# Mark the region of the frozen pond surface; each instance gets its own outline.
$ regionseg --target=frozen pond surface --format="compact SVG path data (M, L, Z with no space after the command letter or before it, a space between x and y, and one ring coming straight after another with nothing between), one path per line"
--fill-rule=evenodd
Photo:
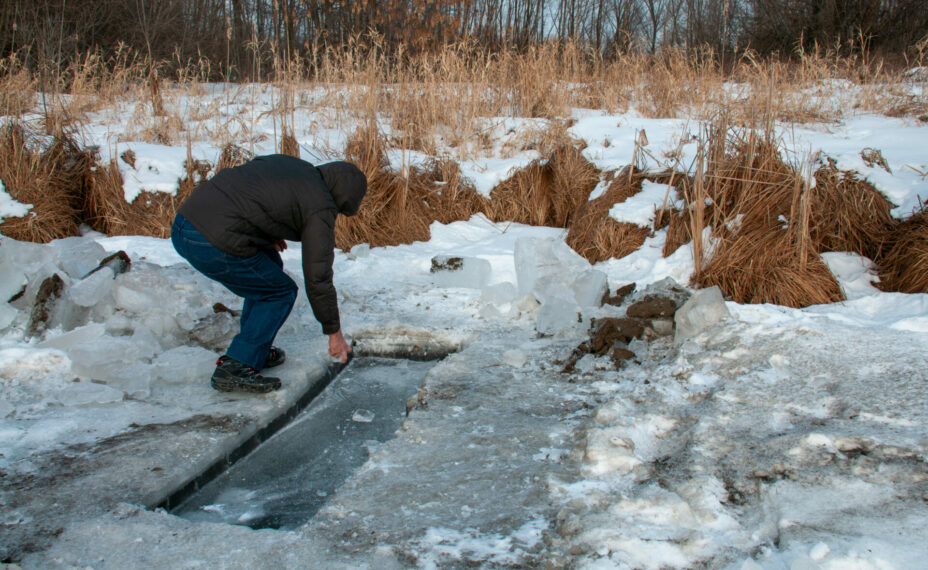
M365 462L375 447L393 437L406 415L406 400L416 392L428 370L436 363L392 359L359 357L354 360L293 422L178 507L174 513L190 520L241 524L256 528L294 528L308 521L342 483Z

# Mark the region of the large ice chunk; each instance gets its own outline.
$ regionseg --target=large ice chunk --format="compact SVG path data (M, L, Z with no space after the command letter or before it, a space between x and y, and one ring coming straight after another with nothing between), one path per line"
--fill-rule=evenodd
M91 271L97 267L100 262L106 255L105 249L98 243L92 239L84 237L71 237L52 241L50 245L58 251L58 266L74 279L82 279Z
M215 368L217 355L212 352L201 347L187 346L181 346L166 351L155 358L152 364L152 380L172 384L184 384L202 381L210 377Z
M481 289L487 285L491 272L491 263L484 259L472 257L437 256L432 259L431 271L437 285L441 287L449 287Z
M71 331L38 343L38 346L42 348L53 348L67 351L69 349L80 344L85 343L93 344L99 340L105 334L105 326L100 323L95 323L77 328Z
M604 272L594 269L589 269L577 275L571 286L577 302L581 307L597 307L601 306L603 296L606 292L608 287L608 279Z
M577 329L580 325L580 318L581 308L573 299L566 296L553 296L542 304L537 316L536 329L539 334L546 335L554 335L562 331Z
M68 295L75 304L84 307L90 307L95 305L100 302L110 294L114 286L114 279L115 275L112 269L108 267L104 267L71 286L68 290Z
M697 335L704 330L721 321L731 316L727 308L721 291L717 285L709 288L696 291L675 314L676 331L675 340L679 342Z
M31 305L42 282L48 277L56 272L57 268L55 261L57 256L55 250L49 246L19 241L0 235L0 300L5 302L25 291L25 295L20 296L14 304L18 309L23 309Z
M533 293L543 303L553 294L569 290L576 276L591 268L588 262L559 239L518 238L514 247L514 262L516 271L519 294Z

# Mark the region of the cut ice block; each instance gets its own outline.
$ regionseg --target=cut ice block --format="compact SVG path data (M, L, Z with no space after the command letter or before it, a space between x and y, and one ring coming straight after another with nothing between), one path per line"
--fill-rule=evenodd
M460 288L481 289L485 287L489 280L491 272L491 266L488 260L472 257L460 257L436 256L432 261L432 267L431 271L438 286L452 288Z
M581 310L580 306L572 299L561 296L555 296L542 304L537 316L536 327L537 332L543 335L553 335L565 330L575 329L580 326L579 317Z
M514 251L514 261L517 277L517 285L520 294L532 293L536 286L536 282L544 276L556 277L563 276L563 280L569 282L575 276L591 267L589 263L561 240L552 238L543 239L529 238L520 238L516 240Z
M577 276L574 280L571 286L578 304L582 307L597 307L601 306L603 296L608 287L608 279L604 272L594 269L588 269Z
M680 342L685 339L693 337L713 325L731 316L725 304L721 291L717 285L709 288L696 291L675 314L674 318L676 325L675 341Z

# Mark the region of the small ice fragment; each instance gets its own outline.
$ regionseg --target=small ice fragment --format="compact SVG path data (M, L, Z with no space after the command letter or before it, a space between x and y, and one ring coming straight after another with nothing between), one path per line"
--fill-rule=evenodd
M358 244L351 248L348 255L349 259L357 259L367 257L370 255L370 245L366 243L361 243L363 244Z
M503 352L502 357L502 362L514 368L520 368L526 364L527 358L524 352L518 349L511 349Z
M827 544L820 542L813 546L809 553L809 557L813 560L817 562L821 561L829 555L831 551Z
M718 285L709 288L700 290L694 293L686 303L675 313L674 318L676 325L676 335L675 339L678 343L688 338L692 338L716 323L730 317L730 314Z
M108 386L92 382L77 382L70 384L56 394L56 399L62 404L66 406L84 406L101 405L116 402L123 400L124 396L123 392Z
M352 421L359 423L371 423L375 417L375 413L369 410L363 409L358 409L354 411L351 417Z

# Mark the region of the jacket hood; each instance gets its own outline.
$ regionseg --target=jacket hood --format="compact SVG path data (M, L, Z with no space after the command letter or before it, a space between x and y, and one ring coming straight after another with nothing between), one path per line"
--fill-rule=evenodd
M367 189L367 180L365 175L358 167L351 163L342 161L337 161L317 166L323 179L331 194L340 213L349 216L355 215L358 211Z

